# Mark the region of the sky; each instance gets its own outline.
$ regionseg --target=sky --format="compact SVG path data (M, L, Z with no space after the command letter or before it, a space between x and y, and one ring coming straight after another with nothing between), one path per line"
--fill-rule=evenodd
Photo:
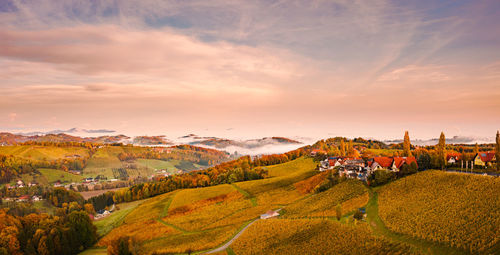
M76 127L91 129L110 129L131 135L158 135L177 136L190 133L219 136L247 138L269 136L309 137L358 136L382 139L401 138L407 129L413 138L434 138L443 130L448 137L455 135L493 137L500 125L500 0L445 1L393 1L377 0L363 1L341 0L313 1L187 1L145 0L139 1L53 0L0 0L0 131L43 131Z

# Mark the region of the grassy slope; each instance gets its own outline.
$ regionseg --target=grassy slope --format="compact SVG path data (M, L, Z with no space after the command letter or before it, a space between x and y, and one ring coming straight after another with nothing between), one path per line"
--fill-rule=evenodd
M156 237L144 243L145 251L181 252L186 249L201 250L216 247L232 237L242 226L266 211L277 206L269 202L269 198L280 196L286 199L281 199L281 203L289 203L304 196L294 190L293 184L297 181L314 174L315 163L310 159L301 158L284 166L276 166L270 171L275 176L281 176L268 179L237 183L232 185L226 184L212 187L180 190L171 195L168 199L162 199L155 197L153 201L141 204L125 217L123 221L125 225L132 225L150 218L155 218L166 226L176 229L178 231L169 233L160 238ZM177 208L187 207L188 212L184 215L168 215ZM246 190L241 184L251 190ZM216 200L225 197L222 201ZM285 172L290 173L285 176Z
M42 175L43 176L38 178L44 178L46 179L48 183L53 183L59 180L60 181L64 183L70 183L74 182L76 183L80 182L83 178L82 176L69 173L61 170L53 169L48 169L42 168L44 169L38 169L38 170Z
M148 200L133 201L135 202L123 203L119 204L120 210L116 211L109 216L100 220L93 222L97 228L97 232L99 236L103 236L110 232L114 228L120 226L123 222L126 216L139 205Z
M146 231L158 228L151 220L155 220L171 230L146 238L142 237L143 252L150 252L155 251L169 253L182 253L188 250L199 251L220 246L232 237L242 227L268 209L283 208L286 216L287 205L291 208L302 203L305 212L315 212L319 208L326 209L321 206L321 201L339 200L346 203L361 196L352 196L351 192L345 193L341 186L332 188L329 195L328 191L318 195L301 194L294 189L294 184L315 174L314 169L316 165L311 159L301 158L294 161L275 166L268 167L271 178L205 188L181 190L156 197L138 206L117 222L122 222L122 230L133 229L125 233L139 236L142 231L133 227L137 225ZM396 233L387 228L379 216L378 197L379 188L368 190L371 198L366 206L367 212L367 224L358 223L364 225L361 230L355 229L361 226L350 226L354 230L350 232L341 226L339 234L345 235L345 231L352 237L360 234L365 236L366 226L370 227L371 234L362 238L369 238L371 243L375 245L382 245L381 249L397 252L401 250L431 254L460 254L464 251L437 243L419 239L403 234ZM283 249L281 242L269 247L279 252L283 252L295 245L289 240L314 241L311 237L317 234L321 240L337 245L342 245L340 241L331 239L332 234L340 228L335 225L328 236L323 236L321 231L313 235L299 228L291 233L282 233L286 245L293 245ZM367 196L367 188L362 185L358 187L355 180L346 183L356 188L350 190L357 195ZM189 209L180 215L168 215L176 208L185 207ZM351 214L346 214L340 222L352 225ZM227 194L230 200L210 200ZM366 202L366 197L354 203L357 207ZM256 229L260 235L265 236L269 234L261 229ZM327 220L339 225L335 218L328 216ZM311 218L295 219L291 220L321 220L316 217ZM228 249L229 254L240 253L237 249ZM117 234L116 228L111 233ZM350 240L346 244L353 245ZM203 222L210 221L208 225ZM314 208L317 203L318 208Z
M94 177L100 174L107 176L109 178L114 178L112 170L114 168L122 168L123 166L122 162L118 158L117 156L124 151L123 147L119 146L111 146L107 147L103 147L97 150L90 159L87 164L82 174L87 177Z
M74 155L80 155L81 157L88 156L89 152L86 148L78 147L66 147L44 146L22 145L18 146L0 146L0 154L8 155L12 155L18 157L27 159L40 160L48 160L48 161L67 158L66 157L70 157Z

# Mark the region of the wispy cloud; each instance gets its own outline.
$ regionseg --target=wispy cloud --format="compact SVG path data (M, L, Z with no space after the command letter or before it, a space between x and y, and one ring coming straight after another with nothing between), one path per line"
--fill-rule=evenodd
M0 103L0 115L6 116L15 111L28 126L38 123L73 126L78 123L110 127L119 122L125 129L147 122L152 129L196 127L225 130L230 126L242 132L263 132L281 127L294 132L311 132L317 128L326 133L334 131L347 132L343 125L362 127L359 119L368 120L373 125L383 125L386 121L398 119L400 123L429 120L447 122L473 117L486 118L500 109L495 97L499 95L500 34L497 27L500 4L494 1L457 2L453 1L324 1L161 1L157 0L123 1L28 0L24 1L5 0L0 3L0 72L2 99ZM488 120L489 126L500 125L497 120ZM469 108L486 108L477 114ZM379 117L372 121L374 111ZM9 118L0 122L4 127Z

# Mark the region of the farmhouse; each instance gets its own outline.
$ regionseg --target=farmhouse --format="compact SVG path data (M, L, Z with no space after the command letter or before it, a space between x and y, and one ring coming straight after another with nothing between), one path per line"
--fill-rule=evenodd
M310 155L314 157L315 156L319 154L327 154L326 151L318 149L315 149L311 151Z
M394 157L394 160L392 166L392 171L399 171L403 165L408 164L406 165L410 165L412 163L418 164L415 158L416 157Z
M460 159L460 154L456 153L448 153L446 157L447 163L449 164L453 164L457 163Z
M388 169L392 167L393 163L393 158L387 157L374 157L372 161L370 161L371 163L371 165L369 165L372 171L380 170L383 169Z
M496 157L494 152L480 152L476 154L474 158L474 164L477 165L485 167L490 166L496 161Z
M279 215L278 211L270 210L268 211L264 214L262 214L260 215L260 219L266 219L279 216Z

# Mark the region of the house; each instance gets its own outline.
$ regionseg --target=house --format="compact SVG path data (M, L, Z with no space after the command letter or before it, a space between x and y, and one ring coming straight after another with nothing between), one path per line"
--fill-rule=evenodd
M272 210L267 211L265 214L261 214L260 216L260 219L266 219L279 216L279 214L277 210L276 211Z
M356 165L362 167L366 166L365 165L365 161L363 159L359 158L349 158L345 160L345 164L348 165Z
M315 156L319 154L327 154L327 152L323 150L319 149L315 149L311 151L310 155L314 157Z
M21 188L25 187L24 182L21 180L17 180L16 185L17 188Z
M496 159L495 152L480 152L476 154L474 158L474 165L477 165L485 167L489 166L493 166L491 165L496 162Z
M28 201L30 197L28 195L24 195L17 198L18 203L19 202L26 202Z
M33 196L32 197L32 201L39 201L43 199L39 196L35 195Z
M388 169L392 168L393 162L394 161L393 158L389 157L374 157L370 166L372 171L372 172L377 170Z
M460 159L460 154L456 153L448 153L446 157L447 163L449 164L453 164L457 163Z
M415 158L416 157L395 157L393 158L394 160L392 166L392 171L398 171L400 170L402 166L406 164L409 165L412 163L418 164Z

